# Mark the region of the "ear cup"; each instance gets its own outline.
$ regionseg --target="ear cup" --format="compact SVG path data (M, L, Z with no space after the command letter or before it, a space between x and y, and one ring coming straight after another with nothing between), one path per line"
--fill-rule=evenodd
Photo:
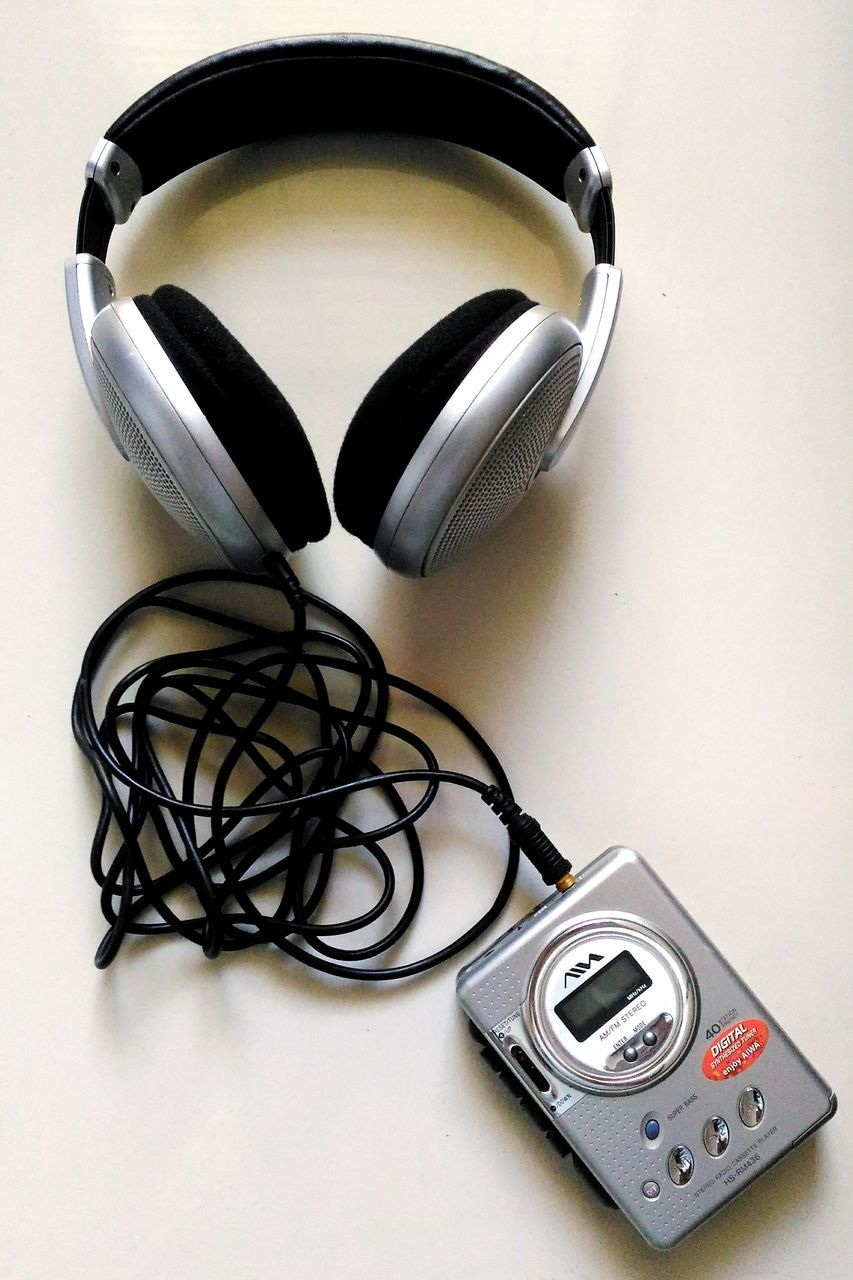
M444 317L400 356L374 384L354 416L340 450L334 484L334 505L341 524L370 547L395 487L426 434L463 378L506 327L536 304L517 290L495 290L475 297Z
M310 444L291 406L241 344L197 298L172 284L159 287L152 296L140 295L133 300L261 507L289 549L298 550L308 542L322 539L330 529L330 515L323 485Z

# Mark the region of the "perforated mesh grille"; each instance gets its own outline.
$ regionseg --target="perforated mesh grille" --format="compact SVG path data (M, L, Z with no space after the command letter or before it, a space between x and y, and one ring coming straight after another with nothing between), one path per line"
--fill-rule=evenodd
M427 562L427 571L439 570L458 558L465 550L497 526L520 500L537 471L543 454L567 408L578 377L581 353L576 347L554 365L521 405L502 431L461 494Z
M128 458L158 501L184 528L210 545L214 545L207 531L142 432L129 406L109 374L95 350L93 354L95 368L103 400L118 436L122 442Z

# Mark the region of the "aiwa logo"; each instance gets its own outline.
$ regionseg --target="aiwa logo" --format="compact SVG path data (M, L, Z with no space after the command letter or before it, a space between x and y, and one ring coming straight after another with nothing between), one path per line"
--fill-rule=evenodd
M577 978L582 976L591 969L593 963L601 961L604 956L594 953L590 953L586 962L580 961L573 966L564 976L564 990L568 983L569 978Z

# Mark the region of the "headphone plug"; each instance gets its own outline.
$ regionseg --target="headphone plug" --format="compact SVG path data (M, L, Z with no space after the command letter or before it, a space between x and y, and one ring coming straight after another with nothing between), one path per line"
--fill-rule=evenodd
M490 807L507 829L511 839L527 857L547 885L552 885L562 892L570 888L575 882L571 869L572 864L563 856L545 833L536 819L521 810L520 806L499 790L495 785L486 788L480 798Z

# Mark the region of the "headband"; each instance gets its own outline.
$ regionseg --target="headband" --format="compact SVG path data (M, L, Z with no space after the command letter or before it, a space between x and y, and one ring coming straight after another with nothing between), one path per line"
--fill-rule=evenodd
M597 263L614 263L615 224L607 163L588 132L556 98L521 74L471 53L399 38L357 35L327 35L276 40L242 47L209 57L171 76L138 99L110 126L90 157L78 224L77 251L104 260L114 225L126 221L139 199L195 165L238 147L270 139L325 132L389 132L419 135L468 147L505 163L570 205L581 229L591 234Z

